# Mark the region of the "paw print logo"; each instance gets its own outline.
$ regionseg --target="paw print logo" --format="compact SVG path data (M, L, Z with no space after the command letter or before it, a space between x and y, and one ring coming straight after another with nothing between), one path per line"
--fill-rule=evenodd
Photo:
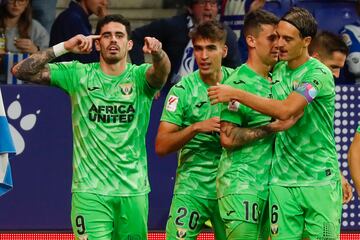
M23 137L21 134L22 131L30 131L35 125L37 120L37 116L40 112L41 111L37 109L36 114L28 114L24 116L22 114L22 107L20 101L20 95L18 94L16 98L18 98L12 102L7 109L7 117L12 120L17 121L21 124L19 124L20 128L19 131L11 124L9 124L11 135L12 135L16 150L16 155L19 155L24 151L25 147L25 142Z

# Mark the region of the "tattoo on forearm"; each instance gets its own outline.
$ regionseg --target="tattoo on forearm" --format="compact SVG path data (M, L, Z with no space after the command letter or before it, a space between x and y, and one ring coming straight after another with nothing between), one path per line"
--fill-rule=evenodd
M17 78L22 80L45 84L49 82L50 78L49 69L45 65L50 61L55 58L55 55L52 48L47 49L33 54L28 58L24 60L14 67L13 71Z
M221 132L223 132L227 138L230 138L234 146L240 146L265 137L271 134L272 133L268 127L267 126L263 126L255 128L241 128L233 124L229 123L225 124L221 124Z
M165 54L163 50L162 49L159 53L153 54L152 55L152 61L155 62L159 62L164 58Z

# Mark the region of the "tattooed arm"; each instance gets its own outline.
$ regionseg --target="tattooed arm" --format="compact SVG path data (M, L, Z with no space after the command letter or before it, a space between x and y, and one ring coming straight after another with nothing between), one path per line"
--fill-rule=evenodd
M25 81L29 81L34 83L50 85L50 74L49 67L47 63L56 57L56 53L54 52L54 48L49 48L47 49L33 54L28 58L21 61L12 68L12 73L15 77ZM69 52L81 54L85 54L90 52L92 48L92 43L94 39L98 39L100 37L95 35L91 35L86 37L79 34L68 40L63 43L64 51L60 53L63 54L66 52Z
M160 41L155 38L149 37L145 37L144 42L145 43L143 49L144 53L148 53L152 55L152 65L147 72L146 75L147 80L152 87L159 89L164 85L168 77L168 75L170 71L171 66L170 61L167 55L163 49L162 51L162 45Z
M276 120L266 125L253 128L246 128L240 127L233 123L222 121L220 125L220 133L221 143L224 148L230 149L234 149L239 148L244 145L267 136L274 133L286 130L290 128L301 118L303 114L302 113L287 120Z
M47 63L56 57L52 48L47 49L33 54L28 58L22 61L15 65L12 69L12 73L15 77L25 81L29 81L34 83L50 85L50 75L49 68Z
M243 128L239 127L235 124L228 122L222 121L220 125L220 134L221 144L224 148L229 149L234 149L239 148L243 145L265 137L273 133L273 131L267 125L255 128Z

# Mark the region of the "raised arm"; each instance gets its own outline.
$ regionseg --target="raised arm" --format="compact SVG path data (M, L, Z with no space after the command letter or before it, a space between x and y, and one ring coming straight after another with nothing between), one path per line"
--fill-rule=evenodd
M50 72L47 63L56 57L69 52L81 54L85 54L90 53L92 48L93 40L99 37L94 35L89 36L85 37L84 35L77 35L72 38L64 42L58 44L53 47L33 54L28 58L21 61L12 68L12 73L15 77L25 81L29 81L34 83L50 85Z
M348 160L351 176L355 185L355 187L359 196L360 190L360 132L356 132L348 153Z
M237 101L261 113L272 117L276 119L284 120L288 120L302 114L303 111L307 104L306 99L300 94L296 92L292 92L285 100L280 100L270 99L258 96L239 89L234 88L229 86L220 84L220 85L210 87L208 90L208 95L211 100L212 104L223 102Z
M176 125L171 123L162 121L160 124L157 135L156 140L155 150L158 155L163 156L172 152L178 151L180 149L193 138L196 134L201 133L220 133L220 121L219 117L214 117L209 119L199 122L193 124L183 129Z
M146 53L151 54L152 58L152 65L148 70L146 74L146 76L147 80L152 87L159 89L164 85L168 77L168 75L170 71L171 66L170 61L166 53L162 50L162 43L155 38L151 37L145 37L144 41L144 45L143 49L144 53Z

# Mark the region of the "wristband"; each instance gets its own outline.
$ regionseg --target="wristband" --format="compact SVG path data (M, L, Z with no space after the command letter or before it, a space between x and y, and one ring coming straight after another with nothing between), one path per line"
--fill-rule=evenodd
M65 49L64 44L64 42L60 42L62 43L59 43L53 46L53 49L55 57L58 57L68 52L69 52L69 51Z

